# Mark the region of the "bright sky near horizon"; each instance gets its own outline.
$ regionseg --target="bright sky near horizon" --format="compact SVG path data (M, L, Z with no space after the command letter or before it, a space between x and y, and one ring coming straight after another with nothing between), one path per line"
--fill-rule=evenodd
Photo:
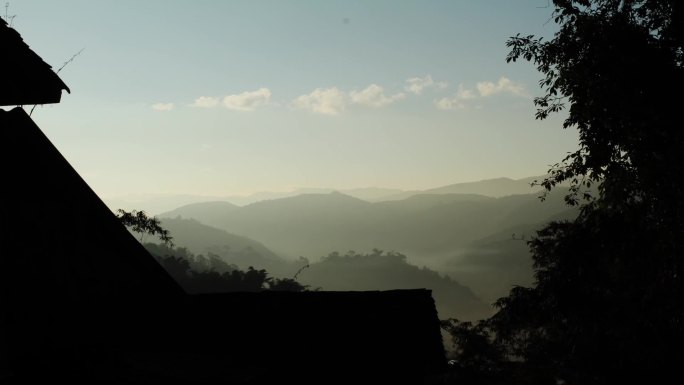
M380 1L174 1L13 0L9 4L8 15L16 15L13 25L31 48L56 69L82 48L86 48L59 73L73 93L64 95L60 104L35 108L33 119L100 196L170 193L225 196L263 191L284 191L300 187L425 189L455 183L505 176L515 178L538 175L578 146L576 132L561 129L562 116L536 122L531 98L542 93L537 84L541 76L529 62L506 64L506 40L517 33L551 36L556 29L546 0Z

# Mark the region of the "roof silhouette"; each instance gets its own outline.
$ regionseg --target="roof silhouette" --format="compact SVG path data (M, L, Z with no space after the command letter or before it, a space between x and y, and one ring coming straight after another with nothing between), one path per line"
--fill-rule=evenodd
M429 289L351 292L280 292L199 294L188 296L185 314L194 318L185 323L189 330L204 329L186 342L183 354L190 352L201 357L211 357L220 354L233 368L234 374L251 374L254 383L345 384L381 383L396 384L420 384L427 375L439 372L446 364L436 307ZM186 365L186 370L175 368L173 379L165 379L164 383L190 383L192 368Z
M70 365L58 365L60 358L87 354L83 347L96 341L101 344L121 325L123 319L137 316L136 308L148 304L161 304L180 300L185 293L133 236L126 229L39 129L22 108L17 107L9 111L0 110L0 142L4 146L0 154L0 164L4 165L2 187L0 191L0 289L0 343L0 361L8 354L10 373L30 373L32 366L65 369ZM0 383L2 379L3 362L0 362ZM8 353L2 353L2 347L8 347Z
M6 21L0 18L0 46L3 56L0 62L0 72L3 76L2 85L0 89L0 106L59 103L61 97L62 90L70 91L66 85L57 75L48 64L43 61L23 40L18 32L8 26Z
M15 108L10 111L0 111L0 141L5 147L2 152L2 164L13 165L5 169L3 187L0 192L2 202L3 246L9 253L3 252L2 264L11 268L2 272L25 271L41 279L32 285L44 285L38 289L57 292L75 299L106 296L162 296L183 295L183 291L134 237L125 228L113 213L69 164L22 108ZM29 283L15 282L23 286Z
M8 111L0 110L0 162L3 166L0 215L0 383L35 383L180 384L369 383L416 384L445 365L437 312L429 290L402 290L379 292L276 292L187 295L183 290L127 230L47 138L21 107ZM40 57L30 50L18 34L3 21L0 25L0 44L5 54L0 67L8 75L0 90L0 105L57 103L66 86Z

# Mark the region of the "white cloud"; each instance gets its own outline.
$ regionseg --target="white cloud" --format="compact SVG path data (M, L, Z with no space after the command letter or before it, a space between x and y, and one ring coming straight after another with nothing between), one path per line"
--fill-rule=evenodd
M267 88L261 88L254 91L249 91L238 94L225 96L223 99L223 105L227 108L240 111L253 111L258 107L266 104L270 101L271 91Z
M316 113L330 115L337 115L346 109L347 99L345 94L335 87L326 89L318 88L308 94L297 97L293 102L294 107L308 110Z
M390 96L385 95L382 87L375 84L371 84L366 88L361 91L352 91L349 93L352 104L353 103L376 108L382 107L390 104L394 102L405 98L405 94L400 93Z
M407 79L406 82L405 90L417 95L420 95L425 89L430 88L444 89L448 87L448 84L445 82L435 82L431 75L427 75L423 77L415 77Z
M156 111L170 111L174 109L174 103L157 103L153 105L152 104L152 109Z
M426 75L426 76L422 78L420 77L416 77L407 79L405 88L406 90L415 94L420 95L425 88L429 87L434 85L434 81L430 75Z
M476 86L477 92L471 89L464 88L463 85L459 85L457 93L451 97L446 97L435 101L436 107L443 110L463 109L469 107L468 101L484 98L503 93L509 93L518 96L525 96L527 95L522 84L514 82L505 77L501 77L496 83L489 81L478 82Z
M456 97L462 100L471 100L477 98L477 96L472 90L464 88L462 84L460 85L459 85Z
M435 105L436 105L438 109L445 110L463 109L467 107L463 100L456 97L449 98L445 97L435 101Z
M195 100L191 105L192 107L207 108L211 108L215 107L219 105L219 98L215 97L211 97L201 96Z
M514 82L509 79L505 77L501 77L496 84L490 81L480 82L477 83L477 89L481 97L486 97L502 93L508 93L519 96L526 96L525 91L523 85L519 83Z
M462 84L459 85L457 93L453 96L449 98L447 97L439 99L435 103L438 108L444 110L463 109L467 107L466 101L475 99L479 96L472 90L464 88Z

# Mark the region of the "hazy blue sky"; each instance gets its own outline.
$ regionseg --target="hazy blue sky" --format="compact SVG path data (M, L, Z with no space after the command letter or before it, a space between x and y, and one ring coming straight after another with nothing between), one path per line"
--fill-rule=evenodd
M183 193L209 195L243 194L263 190L280 191L300 187L354 188L371 186L416 189L502 176L517 178L540 174L576 147L575 131L562 131L560 117L544 122L535 121L532 97L539 94L539 75L530 63L506 64L506 39L519 32L551 36L555 29L546 0L388 1L136 1L10 0L9 15L16 14L13 24L25 41L55 69L82 48L86 49L59 74L72 90L59 105L38 107L32 117L98 194L104 197L140 193Z

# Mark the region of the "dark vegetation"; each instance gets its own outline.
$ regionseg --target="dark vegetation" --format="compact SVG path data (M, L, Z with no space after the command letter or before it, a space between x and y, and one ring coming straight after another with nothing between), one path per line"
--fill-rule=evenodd
M450 278L426 267L419 267L408 263L407 256L397 252L385 252L381 250L375 249L368 253L361 253L352 251L342 254L335 252L315 263L311 263L307 269L302 271L299 278L302 282L314 287L320 287L326 290L346 291L355 290L383 290L427 288L431 290L440 317L460 317L464 319L476 319L491 314L491 307L475 295L468 287L464 286Z
M175 248L162 244L146 243L145 247L181 286L190 293L200 293L273 290L292 291L316 290L320 289L336 291L365 291L425 288L432 290L438 312L442 318L455 317L462 319L477 319L491 315L491 307L480 299L468 288L450 278L425 267L421 268L408 263L406 256L396 252L386 252L376 249L368 253L360 253L352 251L342 254L335 252L317 262L312 263L305 259L292 262L281 260L271 266L276 266L275 270L254 267L250 265L242 266L226 262L225 258L212 253L196 255L182 247ZM276 278L272 275L286 278Z
M529 285L532 281L532 266L529 249L521 238L528 239L549 220L576 217L578 209L567 207L563 198L568 189L560 189L549 194L544 202L540 202L537 194L511 195L497 198L476 194L422 194L396 201L369 203L341 194L310 194L258 203L243 207L221 204L217 202L188 205L161 216L161 225L170 230L178 244L197 254L214 254L243 269L251 266L268 271L276 276L292 277L296 271L310 261L315 262L332 251L359 250L366 252L374 249L395 250L408 256L405 265L427 266L431 270L445 274L469 288L487 304L506 294L515 285ZM375 285L363 285L355 276L370 266L361 264L356 272L351 267L339 275L331 275L348 290L407 287L407 282L422 282L416 277L406 282L399 279L404 273L400 264L391 264L384 260L387 271L370 280ZM442 315L465 317L459 310L463 294L460 285L449 294L437 295L448 303L437 303L442 310L453 308ZM327 290L332 288L318 277L324 270L309 269L301 277L309 283ZM468 184L469 191L488 191L492 183L485 181ZM419 287L447 289L436 279ZM230 230L216 227L223 224L231 223ZM268 247L254 239L265 242Z
M121 222L133 232L139 234L141 242L145 235L155 236L165 243L161 244L148 243L145 245L148 250L185 291L192 294L199 293L246 292L257 292L265 290L288 291L293 291L297 292L306 290L309 285L302 285L294 279L270 277L265 269L256 270L250 265L245 272L234 265L230 265L214 254L210 254L206 257L202 255L194 255L184 248L174 248L169 230L162 227L159 220L155 217L148 217L144 211L135 211L129 212L119 209L117 216Z
M439 313L443 317L455 317L472 320L491 315L491 307L469 288L446 276L426 267L421 268L409 262L408 257L397 252L385 252L375 249L368 253L350 252L342 254L335 252L314 262L302 257L294 260L284 260L260 243L245 237L237 236L190 219L174 218L162 218L159 224L173 235L173 239L180 247L175 248L146 242L145 246L186 290L208 292L215 291L225 286L215 284L217 275L238 275L252 270L273 277L284 277L265 284L263 288L297 288L294 279L304 287L343 291L357 290L383 290L425 288L432 290ZM529 275L529 266L522 274ZM148 241L154 241L154 237L149 237ZM199 283L199 279L207 284Z
M130 213L120 208L117 212L117 216L123 225L130 229L131 231L140 235L139 241L143 242L145 236L148 235L159 238L164 244L173 245L172 238L169 231L161 226L160 220L155 217L148 217L144 211L132 210Z
M576 128L580 135L580 148L550 170L550 177L540 182L548 191L563 181L572 183L566 202L581 206L577 219L551 222L527 242L533 254L535 283L530 287L517 287L497 302L498 313L475 324L450 320L443 323L456 344L453 369L445 381L464 384L630 384L661 383L679 377L684 356L681 347L684 340L683 261L684 241L684 139L678 98L666 97L673 89L679 90L684 84L684 9L681 1L553 0L553 19L561 28L549 42L529 35L510 38L508 61L524 60L533 62L544 76L540 82L546 93L535 100L538 120L568 108L564 128ZM597 193L585 197L586 189L597 187Z
M232 234L220 229L205 225L193 219L161 218L161 225L173 234L175 243L180 246L184 247L194 254L213 255L219 257L228 263L246 269L249 265L265 269L277 275L294 275L294 270L302 265L283 266L284 260L267 247L259 242L249 238ZM148 241L154 241L153 237Z
M206 257L202 255L194 255L183 248L174 249L164 245L146 244L145 246L170 275L189 293L215 293L240 291L255 292L266 290L289 291L299 292L307 289L310 285L304 285L291 278L279 278L271 277L265 269L256 269L250 265L246 270L240 270L237 266L228 264L216 255L210 254Z

